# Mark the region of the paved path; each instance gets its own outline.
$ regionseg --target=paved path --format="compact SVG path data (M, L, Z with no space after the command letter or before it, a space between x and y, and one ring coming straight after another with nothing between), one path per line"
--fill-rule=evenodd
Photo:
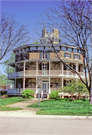
M27 101L24 101L12 104L6 106L14 107L23 108L22 112L27 111L31 112L32 114L36 114L37 111L41 109L35 108L31 108L26 106L34 104L38 102L38 99L35 98ZM42 99L39 100L42 101Z
M38 99L35 98L27 101L24 101L12 104L6 106L15 107L23 108L23 110L9 111L0 111L0 116L3 117L30 117L32 115L36 115L36 112L41 109L35 108L31 108L26 106L31 105L38 102ZM40 101L45 100L47 99L40 99Z

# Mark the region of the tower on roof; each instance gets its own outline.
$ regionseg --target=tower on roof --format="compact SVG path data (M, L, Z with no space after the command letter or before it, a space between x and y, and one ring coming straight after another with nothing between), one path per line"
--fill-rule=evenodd
M58 29L53 29L53 32L52 33L48 33L46 29L43 29L42 32L42 38L40 40L41 43L44 44L50 44L50 39L52 39L54 44L58 44L62 41L61 40L59 37L59 33Z

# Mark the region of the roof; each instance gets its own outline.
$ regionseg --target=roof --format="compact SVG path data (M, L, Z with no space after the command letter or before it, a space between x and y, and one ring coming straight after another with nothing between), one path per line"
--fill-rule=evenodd
M50 47L52 45L50 44L46 45L48 44L27 44L22 46L21 46L14 49L12 50L14 51L25 48L30 47L46 47L46 46ZM79 48L73 45L70 45L58 44L53 44L53 45L58 47L59 46L72 48Z

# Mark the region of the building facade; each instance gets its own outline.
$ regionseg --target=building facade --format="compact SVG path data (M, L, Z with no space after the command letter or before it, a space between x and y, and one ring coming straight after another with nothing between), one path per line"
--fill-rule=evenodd
M40 40L41 44L28 44L17 48L12 51L15 53L15 62L13 63L11 63L8 65L14 67L15 71L15 72L8 73L8 80L13 80L15 85L14 88L10 89L8 87L7 94L10 95L18 95L19 93L19 83L20 85L20 94L21 94L23 90L30 89L34 90L35 94L35 97L38 97L38 93L39 89L41 92L40 96L43 97L47 97L47 94L49 94L54 90L58 90L58 88L66 86L72 80L78 80L79 78L76 74L71 72L61 63L56 54L57 53L54 53L50 43L50 39L53 39L53 44L58 53L59 57L66 63L68 64L73 68L80 74L82 78L84 78L83 73L83 58L81 54L79 49L74 46L72 46L60 44L59 32L58 29L53 29L53 33L47 33L46 30L45 28L42 32L42 37Z

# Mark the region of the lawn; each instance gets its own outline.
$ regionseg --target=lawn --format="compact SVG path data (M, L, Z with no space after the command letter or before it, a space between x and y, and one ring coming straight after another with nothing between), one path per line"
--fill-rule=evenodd
M17 110L21 110L23 108L19 108L6 106L7 105L19 102L27 100L30 100L28 99L24 99L20 97L21 98L17 97L11 97L4 99L0 99L0 111L4 111Z
M60 100L55 100L57 101L53 100L49 100L41 102L40 101L40 105L39 107L37 103L32 105L27 106L29 107L38 108L41 110L36 113L39 115L69 115L84 116L92 116L92 105L89 104L89 100L84 101L82 100L66 101L62 99Z

